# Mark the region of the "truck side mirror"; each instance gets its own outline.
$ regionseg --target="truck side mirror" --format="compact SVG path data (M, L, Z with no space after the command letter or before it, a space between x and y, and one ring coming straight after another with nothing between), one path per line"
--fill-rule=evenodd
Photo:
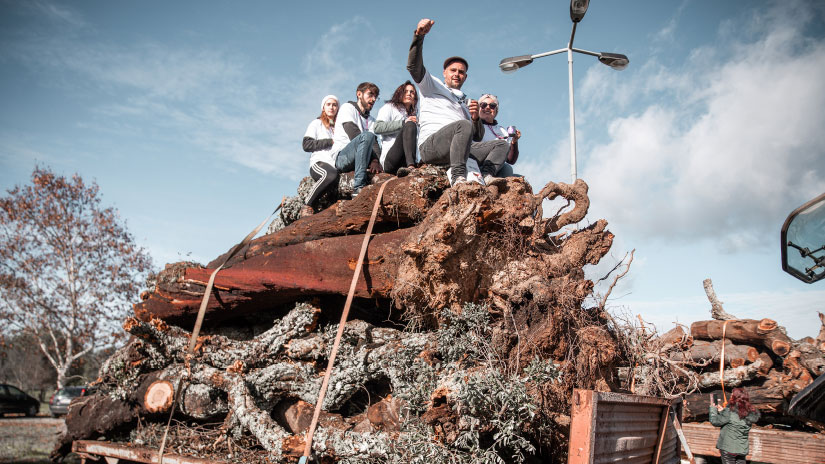
M791 212L787 218L781 230L781 253L782 269L803 282L812 283L825 278L825 194L822 194Z

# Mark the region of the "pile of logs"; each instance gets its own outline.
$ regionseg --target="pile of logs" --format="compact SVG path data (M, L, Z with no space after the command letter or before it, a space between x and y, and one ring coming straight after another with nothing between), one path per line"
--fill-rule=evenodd
M687 332L682 326L678 326L654 340L653 347L646 355L648 366L636 367L635 374L642 384L649 379L653 370L649 366L658 364L675 373L682 381L681 387L685 400L685 421L707 421L711 393L718 393L721 399L722 385L728 395L733 387L745 387L754 405L762 414L764 424L779 424L824 430L823 425L808 420L787 416L789 400L825 372L825 316L819 313L822 326L816 338L809 337L793 341L776 321L766 318L760 320L740 319L724 314L729 319L721 320L716 319L694 322ZM714 304L715 294L708 292ZM720 362L724 351L724 363Z
M598 263L611 247L613 237L603 219L580 225L588 209L587 185L579 179L572 185L550 182L537 195L523 178L500 179L485 187L471 182L450 188L442 170L423 165L404 178L377 175L374 183L387 182L333 374L313 448L318 455L334 460L389 460L413 449L403 443L432 444L432 452L495 452L509 460L528 451L549 462L564 462L566 447L563 441L572 387L610 389L622 353L603 307L584 307L594 283L584 277L583 266ZM233 257L217 276L193 357L185 356L191 328L212 270L225 260L223 255L205 266L176 262L159 273L155 286L142 294L124 328L132 337L101 368L98 393L73 402L66 420L67 432L53 454L57 459L68 451L73 440L98 438L135 440L137 428L166 422L179 380L183 381L175 417L186 423L218 423L224 443L241 436L253 438L259 451L276 461L296 461L301 449L363 238L379 188L371 184L354 199L343 198L309 217L297 218L301 197L286 200L278 224ZM466 401L505 401L516 393L468 395L466 389L500 378L502 387L524 390L524 399L536 399L536 409L496 403L490 412ZM505 431L518 439L493 440L499 423L512 414L517 426ZM552 217L544 218L542 202L559 198L568 204ZM409 440L414 433L424 433L424 440Z

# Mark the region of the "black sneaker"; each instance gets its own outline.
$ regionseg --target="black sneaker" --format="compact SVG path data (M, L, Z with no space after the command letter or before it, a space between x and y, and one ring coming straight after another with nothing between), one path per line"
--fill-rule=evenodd
M353 199L357 197L360 193L363 188L364 187L355 187L357 188L353 188L353 192L352 192L351 196Z

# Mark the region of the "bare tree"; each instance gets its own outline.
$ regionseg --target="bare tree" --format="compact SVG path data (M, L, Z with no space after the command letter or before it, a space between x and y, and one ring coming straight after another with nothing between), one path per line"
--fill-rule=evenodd
M79 175L68 178L56 175L47 168L36 167L32 173L31 184L9 190L8 196L0 198L0 305L1 335L26 334L34 338L56 372L58 389L63 386L68 371L74 361L93 350L110 345L122 334L119 325L128 310L128 301L136 298L140 283L152 265L146 252L135 244L132 236L113 208L102 208L99 187L94 183L87 186Z

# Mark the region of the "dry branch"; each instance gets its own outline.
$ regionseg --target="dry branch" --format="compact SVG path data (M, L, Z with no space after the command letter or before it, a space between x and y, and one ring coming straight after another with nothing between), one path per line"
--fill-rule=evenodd
M711 315L713 319L720 320L730 320L739 319L724 310L722 304L718 299L713 288L712 282L710 278L703 280L703 285L707 296L711 304Z

